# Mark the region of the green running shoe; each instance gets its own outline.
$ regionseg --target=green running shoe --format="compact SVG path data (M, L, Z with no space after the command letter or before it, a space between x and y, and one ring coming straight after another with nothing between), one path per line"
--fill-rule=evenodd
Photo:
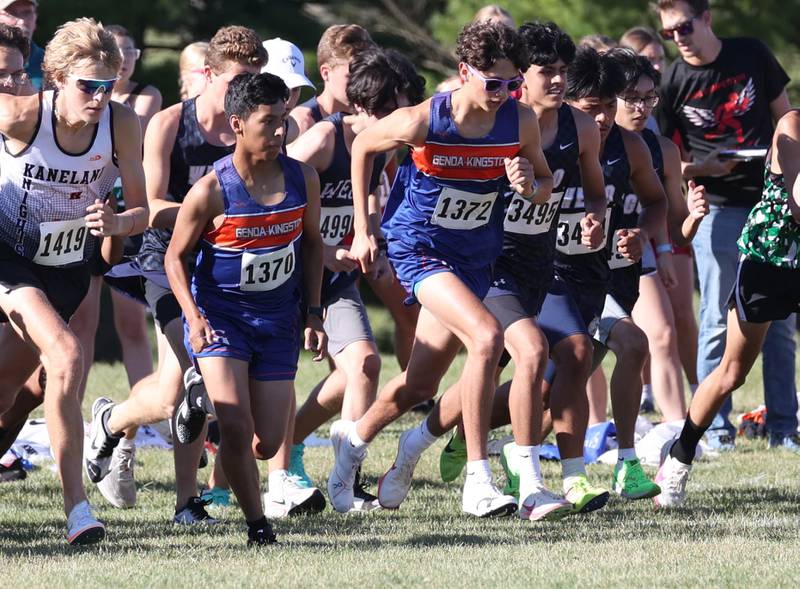
M515 446L515 442L511 442L504 445L501 454L500 460L506 476L506 483L502 493L507 495L511 495L518 498L519 494L520 477L518 468L514 461L514 455L513 451Z
M458 435L458 431L456 430L440 454L440 473L441 477L444 482L452 482L460 475L467 463L467 453L465 440L461 439Z
M295 482L296 486L303 489L308 489L314 487L313 483L309 476L306 472L304 466L304 451L305 445L302 443L292 445L288 470L289 476L294 476L299 478Z
M564 478L565 496L566 500L573 504L573 513L588 513L592 511L597 510L605 506L609 498L609 492L601 488L592 486L585 474L580 474Z
M661 488L648 477L641 465L639 459L630 459L632 460L617 461L614 470L612 481L612 487L615 493L628 500L635 500L655 497L661 493Z

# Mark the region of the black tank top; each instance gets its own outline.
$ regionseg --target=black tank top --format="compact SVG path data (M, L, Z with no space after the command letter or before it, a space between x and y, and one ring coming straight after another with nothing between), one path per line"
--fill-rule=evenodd
M581 182L579 162L580 150L578 133L571 107L564 103L558 111L557 132L552 144L543 151L554 178L554 186L549 202L539 205L534 204L513 192L507 206L504 227L503 252L495 265L495 276L509 275L518 286L529 288L547 287L552 279L559 209L566 190L570 187L579 186Z
M324 119L335 126L335 141L333 157L329 166L319 174L321 208L320 229L325 245L348 245L352 238L353 216L352 184L351 179L351 156L345 141L343 119L349 113L336 113ZM327 302L339 292L354 282L358 276L358 271L347 273L335 273L325 269L323 278L322 301ZM381 153L375 159L369 188L372 192L377 188L386 159L385 154Z
M324 118L320 109L316 96L314 96L306 101L300 104L300 106L308 108L311 112L311 115L315 123L320 122Z
M618 227L619 215L626 194L630 193L629 184L630 168L620 128L615 124L607 137L601 156L601 161L606 189L606 198L608 206L606 213L606 244L595 252L571 254L566 252L579 250L576 245L580 243L580 228L579 221L585 214L584 191L577 186L573 192L568 190L562 202L558 233L556 240L557 248L554 264L559 277L576 287L608 291L610 276L609 259L611 254L614 231Z
M166 200L173 202L181 203L194 183L212 170L214 162L233 152L234 146L219 146L208 143L205 138L198 122L196 110L196 98L183 101L178 131L170 156L170 166ZM139 257L139 263L144 271L163 271L164 256L172 234L172 230L150 228L145 231Z

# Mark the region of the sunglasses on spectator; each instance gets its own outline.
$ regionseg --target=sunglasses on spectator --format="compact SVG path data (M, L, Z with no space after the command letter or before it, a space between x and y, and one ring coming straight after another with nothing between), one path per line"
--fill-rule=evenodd
M693 18L677 25L671 28L665 28L660 30L661 37L666 40L673 40L676 32L682 37L684 37L693 34L694 30L693 22L695 18L694 16Z
M469 64L467 64L468 70L479 79L482 81L485 91L492 93L500 92L501 90L505 90L508 92L513 92L517 90L522 86L523 80L522 76L519 75L515 78L509 80L505 79L491 78L487 78Z
M103 80L81 78L74 75L70 75L69 78L75 80L77 88L84 93L93 96L100 92L107 94L111 93L115 84L119 78L115 78Z

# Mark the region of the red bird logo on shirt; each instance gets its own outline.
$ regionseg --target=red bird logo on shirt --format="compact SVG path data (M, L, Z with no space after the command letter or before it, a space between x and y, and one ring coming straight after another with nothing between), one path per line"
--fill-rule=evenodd
M748 112L753 107L756 97L754 81L751 77L741 91L736 91L728 93L728 100L712 110L685 105L682 109L688 120L696 126L704 128L714 127L714 130L706 134L705 138L710 140L722 137L731 130L736 134L737 143L743 144L745 140L741 124L737 118Z

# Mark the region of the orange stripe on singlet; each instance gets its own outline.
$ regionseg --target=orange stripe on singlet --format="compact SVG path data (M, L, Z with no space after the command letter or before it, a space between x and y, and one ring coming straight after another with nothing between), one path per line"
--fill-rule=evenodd
M513 158L519 154L519 144L501 145L450 145L427 143L423 146L412 150L412 158L418 170L430 176L443 179L466 180L491 180L505 176L504 158Z
M305 205L291 210L262 214L239 216L226 216L220 226L213 230L205 233L203 237L208 242L217 247L240 249L252 249L273 247L287 245L293 241L302 233Z

